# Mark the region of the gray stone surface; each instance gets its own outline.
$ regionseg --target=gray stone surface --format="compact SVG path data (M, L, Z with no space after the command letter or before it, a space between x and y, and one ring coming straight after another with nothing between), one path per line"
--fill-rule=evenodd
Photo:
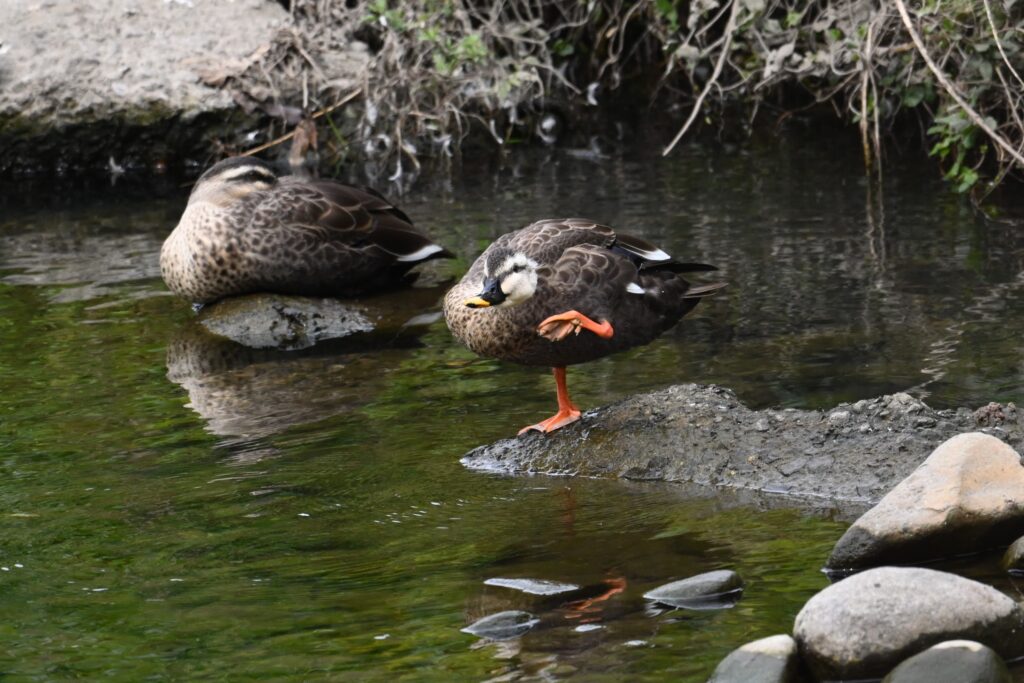
M102 160L125 161L124 155L144 157L153 164L194 144L237 113L237 107L229 93L201 82L215 73L237 73L261 57L279 30L290 24L290 17L279 3L264 0L9 0L0 3L0 172L12 167Z
M524 634L536 625L539 621L535 616L525 611L509 610L490 615L482 618L461 630L465 633L492 640L506 640L518 637Z
M199 322L211 332L251 348L303 349L324 340L335 339L373 330L374 325L367 316L365 306L328 298L313 298L266 294L255 294L230 298L203 308L199 315Z
M1024 470L1018 453L1005 443L990 435L975 432L959 435L943 443L912 473L884 497L878 504L855 521L839 540L826 564L829 569L842 570L897 563L918 563L1003 546L1024 533Z
M1013 683L1005 662L991 649L974 641L956 640L938 644L904 661L883 679L883 683Z
M819 679L857 679L883 676L904 659L933 645L952 639L970 639L986 644L1007 659L1024 655L1024 611L1014 600L991 587L948 573L919 568L882 567L865 571L824 589L809 600L795 619L794 634L804 660Z
M668 605L678 607L700 607L709 606L712 601L729 597L736 598L743 587L743 581L736 572L729 570L716 570L666 584L645 593L644 598Z
M801 673L801 665L797 645L794 639L788 635L777 635L747 643L729 654L717 666L708 683L798 683L804 679Z
M743 405L731 391L717 386L679 385L655 392L637 395L586 413L580 421L548 435L532 433L476 448L461 460L469 468L506 473L544 473L671 481L740 488L841 501L874 502L917 467L940 443L960 433L977 430L982 419L983 430L1015 446L1024 440L1021 412L1009 405L977 417L968 409L937 411L904 393L841 405L832 411L772 410L754 411Z

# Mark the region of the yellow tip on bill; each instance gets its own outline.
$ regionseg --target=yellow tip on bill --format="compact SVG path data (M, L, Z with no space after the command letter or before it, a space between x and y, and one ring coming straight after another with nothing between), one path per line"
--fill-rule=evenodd
M464 302L466 306L471 308L488 307L492 305L487 301L481 297L477 296L468 299Z

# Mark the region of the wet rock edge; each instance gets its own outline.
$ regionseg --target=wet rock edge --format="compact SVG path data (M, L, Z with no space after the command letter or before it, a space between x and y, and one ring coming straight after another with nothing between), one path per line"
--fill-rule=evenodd
M914 470L941 442L966 431L983 431L1018 449L1024 438L1021 412L1012 404L991 404L980 409L935 410L904 392L842 405L826 412L786 409L753 410L742 404L733 392L720 386L686 384L634 396L585 414L582 420L549 435L533 433L480 446L460 459L467 468L509 474L571 475L689 483L860 504L874 502Z

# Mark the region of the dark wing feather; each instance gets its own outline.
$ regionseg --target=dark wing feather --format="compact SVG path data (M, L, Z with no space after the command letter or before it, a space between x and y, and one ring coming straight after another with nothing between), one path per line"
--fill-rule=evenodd
M303 201L294 203L293 223L310 228L323 235L325 241L341 243L354 248L378 248L392 255L399 261L417 262L440 257L452 257L451 253L435 243L413 226L407 215L389 202L378 191L329 181L308 182L297 180L287 184L293 192L300 194Z
M629 260L603 246L591 245L579 245L567 249L559 260L550 268L549 283L575 302L580 311L592 317L611 318L618 303L626 294L626 289L636 276L636 268Z
M512 234L504 246L513 251L520 251L541 264L554 264L566 250L578 245L591 245L607 247L615 242L615 234L612 229L588 219L578 218L540 220Z
M658 270L677 273L679 274L693 272L703 272L718 271L717 267L709 264L697 263L683 263L671 261L656 263L646 263L641 265L640 269L645 271Z

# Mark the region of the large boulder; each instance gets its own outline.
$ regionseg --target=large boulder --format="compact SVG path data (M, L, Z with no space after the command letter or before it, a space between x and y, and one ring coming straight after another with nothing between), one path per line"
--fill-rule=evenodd
M798 683L804 679L801 673L801 665L796 642L788 635L776 635L748 643L733 651L720 662L707 683Z
M901 661L933 645L952 639L970 639L986 644L1007 659L1024 655L1024 610L1012 599L991 587L948 573L919 568L882 567L865 571L824 589L809 600L795 619L794 634L804 660L820 679L857 679L883 676Z
M837 543L826 564L827 568L838 571L888 564L921 562L1005 545L1024 533L1024 468L1017 453L1009 446L993 436L976 432L953 437L941 445L912 473L850 527Z
M1012 683L1012 679L1005 663L999 655L990 648L974 641L959 640L940 643L904 661L883 679L883 683Z
M0 2L0 174L9 166L87 162L125 161L125 155L154 164L178 153L183 149L231 130L227 123L239 109L228 92L202 83L204 76L212 72L236 73L258 60L271 44L277 32L292 23L282 4L263 0L187 0L139 2L132 0L77 0L73 2L15 2Z

